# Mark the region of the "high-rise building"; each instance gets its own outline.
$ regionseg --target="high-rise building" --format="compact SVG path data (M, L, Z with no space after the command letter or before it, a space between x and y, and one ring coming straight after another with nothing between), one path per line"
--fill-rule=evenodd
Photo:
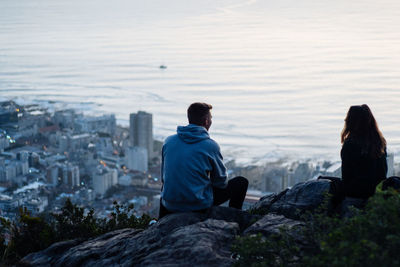
M59 166L55 165L51 165L53 166L49 166L46 170L46 174L47 182L53 186L57 186L59 182L58 180L59 176Z
M6 134L5 134L0 131L0 151L1 153L4 149L9 147L9 141L6 136Z
M394 166L394 153L388 153L387 158L387 162L388 168L387 173L387 177L393 176L395 175Z
M79 167L75 165L68 163L70 164L65 164L62 168L62 179L63 183L72 186L79 186L80 182L80 180Z
M142 111L137 112L139 113L130 113L130 129L129 133L130 143L131 146L136 146L141 147L147 149L148 160L152 158L153 150L153 131L152 114Z
M116 169L111 169L107 167L100 165L99 165L94 172L92 176L92 185L95 192L100 195L104 195L107 190L118 183L118 173Z
M134 170L145 172L148 170L148 158L147 149L140 147L137 146L133 147L128 147L125 151L125 159L126 165L129 169Z

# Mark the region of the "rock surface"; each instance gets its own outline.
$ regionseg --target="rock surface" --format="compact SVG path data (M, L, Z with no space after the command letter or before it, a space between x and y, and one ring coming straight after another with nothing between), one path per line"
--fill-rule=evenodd
M254 205L252 209L261 211L262 213L271 212L283 215L288 218L297 219L307 211L312 211L323 203L328 192L331 192L331 180L312 180L294 185L291 189L287 189L278 194L273 194L260 199L260 201Z
M132 229L124 229L108 233L102 236L81 243L77 240L57 243L47 249L37 253L32 253L21 260L20 265L31 266L140 266L186 266L190 265L199 266L231 266L234 261L231 257L230 246L235 237L260 217L246 212L224 207L213 207L207 214L195 213L186 213L172 214L163 218L156 224L143 231Z
M264 211L264 216L225 207L213 207L206 213L182 213L170 214L145 230L131 229L117 230L87 241L77 240L67 241L54 244L45 250L28 255L20 261L20 266L177 266L231 266L235 261L230 250L232 243L238 235L250 235L260 233L267 237L272 234L280 234L280 228L285 227L294 233L303 225L300 221L295 220L298 216L298 211L312 210L324 201L325 195L330 189L330 180L316 180L298 184L292 188L283 192L265 197L255 204L252 210Z

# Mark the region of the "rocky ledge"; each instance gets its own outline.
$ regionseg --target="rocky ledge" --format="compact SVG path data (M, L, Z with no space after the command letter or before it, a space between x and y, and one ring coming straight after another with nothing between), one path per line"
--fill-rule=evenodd
M303 212L313 210L323 202L327 192L332 192L332 185L330 180L311 180L297 185L280 193L264 197L254 205L251 212L237 210L225 207L213 207L206 214L196 213L186 213L172 214L165 217L145 230L135 229L124 229L108 233L99 237L86 241L74 240L57 243L42 251L28 255L20 261L19 266L162 266L231 266L235 261L230 250L231 245L236 236L260 233L267 237L272 234L279 233L279 229L284 226L294 233L303 223L297 219Z

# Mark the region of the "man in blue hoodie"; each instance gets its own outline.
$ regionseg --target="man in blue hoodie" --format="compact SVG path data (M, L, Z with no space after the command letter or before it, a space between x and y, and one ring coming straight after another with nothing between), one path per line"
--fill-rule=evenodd
M228 181L227 175L219 145L209 137L208 131L212 122L211 110L212 106L205 103L192 103L187 110L189 125L185 126L178 126L177 130L177 134L170 136L166 139L162 149L162 161L161 172L163 187L162 187L159 218L171 213L178 212L196 211L200 212L205 211L213 205L219 205L230 199L229 206L234 208L241 209L247 191L248 183L247 179L243 177L236 177Z

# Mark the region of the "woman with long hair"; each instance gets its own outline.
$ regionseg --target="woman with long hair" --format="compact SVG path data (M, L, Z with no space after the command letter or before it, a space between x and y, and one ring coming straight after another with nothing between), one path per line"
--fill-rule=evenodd
M351 106L345 119L345 124L341 134L342 150L341 149L342 169L342 178L344 193L345 197L362 198L367 198L373 195L376 187L380 182L386 178L387 169L386 152L386 141L378 127L377 123L369 107L365 104L360 106Z

